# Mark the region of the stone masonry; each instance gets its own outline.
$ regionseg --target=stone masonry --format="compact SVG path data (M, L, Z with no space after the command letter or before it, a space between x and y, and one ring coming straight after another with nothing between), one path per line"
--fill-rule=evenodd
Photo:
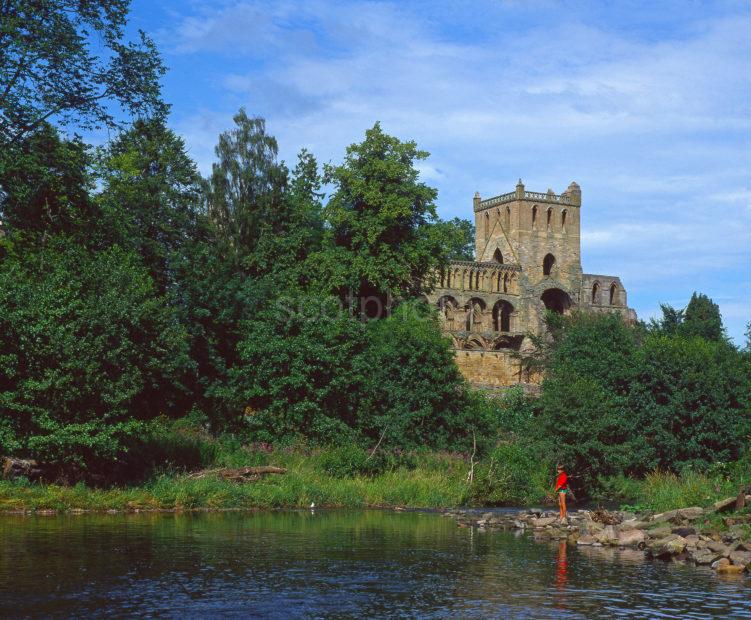
M528 335L542 333L545 310L566 314L576 309L592 312L617 312L630 322L636 319L635 313L627 307L626 291L618 276L583 273L580 256L580 224L581 190L573 181L563 194L528 192L520 180L514 191L484 200L476 192L473 202L476 230L476 261L454 261L438 277L438 281L427 300L439 307L444 325L454 344L458 366L470 382L478 387L501 388L520 383L537 383L539 378L525 375L518 358L519 352L529 351L533 347Z

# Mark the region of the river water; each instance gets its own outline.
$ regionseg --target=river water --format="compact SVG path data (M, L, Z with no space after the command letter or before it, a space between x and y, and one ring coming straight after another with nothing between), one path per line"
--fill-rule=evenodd
M529 618L673 617L678 618L751 617L751 580L746 576L722 577L707 569L644 560L642 552L568 546L564 543L537 542L527 535L458 528L452 519L429 513L396 513L385 511L306 511L263 513L91 515L48 517L0 517L0 617L207 617L218 616L288 618L402 617Z

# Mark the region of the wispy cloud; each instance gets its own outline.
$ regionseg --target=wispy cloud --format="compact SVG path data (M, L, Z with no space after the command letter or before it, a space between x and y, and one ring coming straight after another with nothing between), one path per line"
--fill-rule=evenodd
M231 115L239 105L266 117L288 161L300 147L308 147L324 161L341 158L347 144L359 140L376 119L391 133L415 140L433 155L421 168L423 178L438 187L442 215L471 217L471 197L476 189L486 196L508 191L520 175L531 189L562 189L574 178L583 186L583 258L585 270L621 273L641 313L667 298L682 298L702 284L725 300L729 316L748 306L751 319L751 294L732 284L751 269L751 198L748 177L751 161L751 10L742 4L718 2L711 11L677 2L640 7L584 2L565 3L476 3L462 11L453 3L339 2L241 2L200 5L161 30L160 38L171 60L188 66L211 57L211 73L185 76L206 91L199 111L175 108L176 124L204 170L208 170L217 133L231 124Z

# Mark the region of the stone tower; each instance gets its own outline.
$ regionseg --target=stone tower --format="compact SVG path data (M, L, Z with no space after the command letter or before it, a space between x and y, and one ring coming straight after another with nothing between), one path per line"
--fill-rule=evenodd
M531 346L527 336L542 331L545 311L567 313L577 308L597 312L618 312L631 321L636 315L627 307L625 290L617 277L583 273L580 253L581 189L573 181L563 193L527 191L520 179L514 191L484 200L476 193L473 200L476 230L476 261L453 261L448 269L440 274L438 285L427 300L438 305L444 318L444 328L450 335L457 351L457 363L462 371L473 384L498 387L536 380L522 375L517 352Z

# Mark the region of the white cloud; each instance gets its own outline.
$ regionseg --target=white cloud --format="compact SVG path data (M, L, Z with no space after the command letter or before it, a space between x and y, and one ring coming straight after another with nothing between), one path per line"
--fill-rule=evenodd
M509 191L519 175L531 190L562 189L575 177L583 187L583 255L585 271L619 272L636 299L662 279L670 296L689 295L699 283L711 284L710 269L741 273L751 269L751 191L748 185L751 132L751 14L724 5L721 17L703 19L661 15L659 24L679 22L680 28L668 36L638 36L626 29L588 19L586 5L568 13L553 3L539 14L555 14L541 23L516 29L504 21L520 12L535 12L528 3L476 6L474 16L461 15L452 5L375 2L288 2L238 2L200 8L162 34L174 55L218 54L221 74L204 78L215 91L215 104L198 113L179 116L177 125L204 171L208 170L217 134L231 125L231 114L241 104L266 117L288 162L303 145L324 161L342 158L346 145L359 140L376 119L382 121L385 131L415 140L433 156L421 165L422 178L437 185L442 215L471 217L471 195L478 189L485 197ZM644 311L656 307L654 298L645 301Z

